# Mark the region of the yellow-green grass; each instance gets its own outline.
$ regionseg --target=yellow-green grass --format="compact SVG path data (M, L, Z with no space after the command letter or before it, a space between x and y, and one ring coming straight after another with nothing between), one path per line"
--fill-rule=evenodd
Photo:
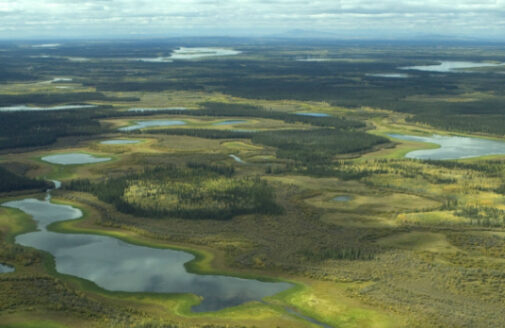
M36 225L33 221L30 216L19 210L0 206L0 232L7 242L13 243L15 236L32 231L36 229ZM6 202L11 201L16 199L9 198L11 199L0 199L0 205Z
M43 320L29 321L23 321L27 318L25 316L24 320L20 320L20 322L15 322L15 320L12 320L12 323L8 323L4 324L0 323L0 328L63 328L70 327L70 326L62 324L52 321ZM29 313L27 317L30 317Z
M234 151L244 152L251 151L258 151L264 149L263 147L256 145L246 141L226 141L228 142L223 142L221 145L225 148Z
M157 136L157 143L152 146L152 148L160 152L164 152L207 153L220 153L224 151L220 141L216 139L210 139L187 136L165 135Z
M69 328L73 326L70 325L69 319L65 320L61 314L58 319L57 316L53 316L54 318L51 320L29 312L27 313L11 315L3 315L0 317L4 322L0 324L0 328ZM65 324L59 322L61 320L67 321L69 323ZM71 324L78 324L74 320ZM82 321L78 326L82 327Z
M91 87L83 87L82 85L75 83L44 83L37 82L33 83L12 83L2 84L0 87L0 91L4 94L17 95L42 93L47 94L65 94L79 92L95 92L95 88ZM72 88L63 89L57 88L59 86L68 86ZM29 103L24 105L30 105ZM50 79L47 79L48 82Z
M295 289L290 290L273 297L273 303L277 299L299 309L300 313L330 326L342 328L352 327L373 328L400 327L405 326L405 319L400 316L384 311L376 310L363 305L358 299L351 298L347 296L349 292L353 293L357 293L361 287L359 283L342 283L323 281L307 281L304 285L300 285Z
M431 212L411 213L404 213L397 215L396 220L400 223L405 224L430 225L459 225L468 223L467 219L454 215L453 211L429 211Z
M287 112L309 112L326 113L339 116L346 113L354 111L353 110L337 106L333 106L326 102L288 100L271 100L251 99L236 97L217 92L207 92L193 91L189 92L185 91L164 91L162 92L128 92L127 95L133 97L139 97L141 100L134 107L160 108L173 107L202 108L202 103L207 102L215 102L230 103L244 105L251 105L273 110ZM119 96L117 92L106 93L111 96Z
M400 193L384 193L386 192L364 195L352 194L352 189L349 193L344 194L352 198L348 201L335 201L334 198L343 194L342 192L328 192L305 200L307 204L318 207L330 209L336 209L348 211L355 213L383 213L427 209L439 207L441 203L415 195Z
M366 213L356 213L340 211L333 211L324 214L320 216L320 220L325 223L339 226L348 227L364 228L368 229L373 228L380 228L398 226L399 224L392 215L388 214Z
M405 249L415 251L426 251L438 253L454 253L459 251L457 247L453 246L447 239L443 233L424 232L418 231L413 232L399 233L377 240L377 244L382 246L395 248L398 249Z

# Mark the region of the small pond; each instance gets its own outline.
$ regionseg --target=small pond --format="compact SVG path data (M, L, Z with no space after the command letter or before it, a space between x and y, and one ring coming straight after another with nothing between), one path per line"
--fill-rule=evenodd
M505 154L505 142L479 138L455 136L442 136L438 135L428 136L419 136L396 134L389 134L390 137L402 140L430 143L439 145L441 148L432 149L418 150L410 152L404 157L409 158L427 160L451 160L493 155L498 155Z
M130 140L122 139L118 139L116 140L109 140L100 142L100 144L109 145L123 145L136 144L140 143L140 140Z
M0 263L0 274L9 273L11 273L15 271L15 269L13 267L5 265Z
M41 158L42 160L53 164L66 165L88 164L104 162L112 160L108 157L96 157L92 155L88 154L78 153L67 153L65 154L59 154L46 156Z
M218 122L213 124L214 126L229 125L243 124L248 122L245 120L227 120L226 121Z
M301 113L296 113L296 115L306 116L317 117L330 117L330 115L325 113L321 113L307 112L299 112Z
M333 201L340 202L347 202L353 199L352 198L352 197L348 195L340 195L335 197L334 196Z
M146 128L155 127L176 126L180 125L184 125L188 124L184 121L178 120L150 120L148 121L139 121L135 122L135 125L119 128L119 131L123 131L125 132L137 130Z

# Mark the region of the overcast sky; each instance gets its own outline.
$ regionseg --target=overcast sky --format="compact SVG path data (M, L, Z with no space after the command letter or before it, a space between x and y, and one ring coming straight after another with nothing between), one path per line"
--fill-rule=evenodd
M23 38L94 37L158 35L170 36L181 35L247 35L276 34L295 29L330 32L342 37L359 37L386 38L436 34L505 39L505 0L278 0L54 0L0 0L0 38Z

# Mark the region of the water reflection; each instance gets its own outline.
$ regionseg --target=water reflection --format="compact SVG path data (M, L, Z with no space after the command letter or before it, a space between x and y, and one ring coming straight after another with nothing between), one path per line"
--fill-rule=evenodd
M481 63L477 62L461 61L442 61L438 64L434 65L424 65L416 66L400 67L400 69L409 70L415 70L433 72L457 72L466 69L472 68L489 67L502 66L505 64Z
M125 132L137 130L145 128L154 127L174 126L181 125L186 125L186 122L178 120L150 120L148 121L137 121L135 125L119 128L119 131L123 131Z
M66 165L88 164L104 162L112 160L108 157L96 157L92 155L88 154L76 153L68 153L66 154L59 154L46 156L41 158L42 160L53 164Z
M12 267L2 264L0 264L0 274L11 273L15 271L16 270Z
M389 134L390 137L402 140L430 143L440 145L440 148L434 149L417 150L408 153L405 157L410 158L428 160L447 160L468 158L484 156L505 154L505 142L478 138L454 136L446 136L434 135L428 137L396 134Z
M16 243L49 252L54 256L57 272L77 276L92 281L102 288L113 291L166 293L192 293L203 297L203 301L192 309L197 312L213 311L255 300L259 300L285 290L292 286L287 283L268 283L255 280L213 275L201 275L188 273L183 265L195 257L186 252L163 249L157 249L129 244L114 238L104 236L76 234L64 234L47 231L47 226L55 222L80 218L82 214L81 210L65 205L50 204L50 196L45 201L28 199L6 203L2 206L19 209L32 216L37 223L38 231L21 235L16 238Z

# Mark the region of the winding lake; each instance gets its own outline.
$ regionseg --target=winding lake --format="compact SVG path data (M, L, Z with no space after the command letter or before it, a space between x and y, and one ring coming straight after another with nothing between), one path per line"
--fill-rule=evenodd
M435 65L425 65L415 66L401 67L398 69L411 70L415 70L433 72L465 72L464 69L474 68L489 67L501 66L505 64L482 63L478 62L462 61L440 61L440 63Z
M427 137L423 136L417 136L397 134L388 134L390 137L402 140L430 143L439 145L441 148L432 149L418 150L410 152L404 157L409 158L427 160L449 160L469 158L493 155L498 155L505 154L505 142L490 140L479 138L452 136L445 136L435 135Z
M83 215L80 210L70 206L53 204L48 193L46 200L28 199L4 203L3 206L18 209L33 217L37 224L38 231L20 235L15 239L18 244L39 249L50 253L55 257L56 270L61 273L75 276L92 281L100 287L110 291L166 293L190 293L203 297L202 302L191 309L196 312L214 311L270 296L291 288L292 284L280 282L263 282L255 280L216 275L200 275L186 272L184 264L194 259L193 255L185 252L166 249L158 249L134 245L111 237L80 234L65 234L48 231L46 227L55 222L78 219Z
M9 273L11 273L15 271L16 270L12 267L2 264L0 264L0 274Z
M119 131L123 131L125 132L137 130L145 128L154 127L175 126L182 125L186 125L187 123L183 121L179 120L151 120L147 121L137 121L135 125L119 128Z
M92 155L88 154L76 153L68 153L66 154L59 154L46 156L41 158L42 160L53 164L66 165L88 164L104 162L112 160L108 157L96 157Z

